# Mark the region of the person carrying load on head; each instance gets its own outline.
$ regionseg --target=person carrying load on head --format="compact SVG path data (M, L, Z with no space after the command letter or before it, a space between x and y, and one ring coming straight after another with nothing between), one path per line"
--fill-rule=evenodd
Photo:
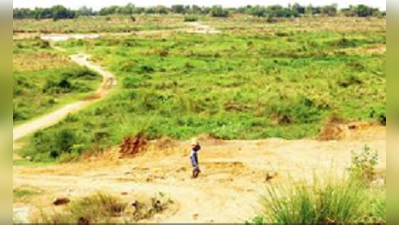
M198 153L201 149L201 147L198 141L199 140L193 139L191 143L191 152L190 157L193 169L193 178L197 178L201 171L200 170L199 166Z

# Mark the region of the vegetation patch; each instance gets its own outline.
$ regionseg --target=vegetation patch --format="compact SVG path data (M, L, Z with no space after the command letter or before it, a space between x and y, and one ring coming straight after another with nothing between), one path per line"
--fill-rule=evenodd
M327 176L322 179L316 176L311 184L305 181L297 182L292 181L288 184L269 184L266 188L266 192L261 199L261 215L253 219L252 223L256 224L273 223L282 223L286 224L299 223L309 223L313 224L324 223L386 223L386 187L384 183L379 186L370 186L376 178L374 177L376 161L379 155L366 146L361 153L357 154L354 153L349 177L341 178L331 176Z
M116 75L120 85L115 94L90 108L67 119L62 123L35 135L27 156L40 160L58 160L64 155L78 155L84 151L101 150L121 144L126 138L141 135L146 141L166 137L181 140L186 140L199 134L207 134L219 139L262 139L273 137L296 139L317 136L330 116L335 113L347 121L386 122L386 85L385 54L368 54L360 52L355 55L346 54L341 51L355 45L361 47L380 45L386 42L386 29L380 19L360 21L361 27L373 27L373 29L352 30L348 32L338 29L324 28L334 21L345 29L355 22L353 18L340 18L327 19L303 18L312 29L306 31L291 21L284 21L280 24L264 25L240 17L224 19L212 18L206 23L229 27L229 31L210 35L171 33L167 37L156 34L148 36L110 37L92 40L73 40L59 44L72 52L86 49L97 63L104 65ZM74 133L72 140L66 147L58 139L65 130ZM69 84L60 80L55 80L60 87L55 93L69 90ZM241 27L254 23L254 29L240 32ZM15 115L21 117L27 112L22 109ZM77 145L79 150L73 150Z
M169 199L165 198L165 194L159 195L157 194L155 197L144 200L135 200L131 202L128 200L108 194L99 192L95 194L73 201L67 206L59 208L55 208L51 211L41 209L39 215L35 216L34 220L39 223L60 224L66 224L77 223L81 224L104 223L135 223L145 219L150 219L155 215L164 212L173 202Z
M13 203L24 202L30 201L32 198L33 197L34 197L41 194L43 192L37 188L25 187L21 187L19 188L14 188L13 191Z
M31 39L27 40L13 40L14 45L13 48L14 52L13 57L13 121L14 125L32 119L58 107L72 100L75 100L94 91L101 80L99 76L88 69L74 64L66 57L54 51L46 43L48 42L38 39Z

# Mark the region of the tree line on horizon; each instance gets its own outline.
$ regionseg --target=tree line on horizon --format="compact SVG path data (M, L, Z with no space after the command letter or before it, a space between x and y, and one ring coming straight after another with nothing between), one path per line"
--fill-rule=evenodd
M322 6L305 6L295 3L285 7L280 5L264 6L251 6L251 5L235 8L228 8L218 5L210 7L202 7L195 5L174 5L170 7L163 6L147 7L137 7L131 3L124 6L115 6L105 7L97 11L85 6L75 10L73 10L61 5L57 5L50 8L37 8L33 9L25 8L13 8L13 19L51 19L55 20L66 19L73 19L82 16L97 16L120 15L149 14L179 14L202 15L209 15L215 17L227 17L233 14L245 14L259 17L278 18L278 17L285 18L299 17L305 15L319 15L332 16L343 15L349 17L361 17L386 16L386 11L381 11L377 8L370 7L366 5L353 5L348 8L339 9L337 4Z

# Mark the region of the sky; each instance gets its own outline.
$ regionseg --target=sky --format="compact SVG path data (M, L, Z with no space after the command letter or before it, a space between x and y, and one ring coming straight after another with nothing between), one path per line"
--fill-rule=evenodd
M103 0L13 0L13 8L19 8L50 7L54 5L60 4L70 8L76 9L82 6L87 6L96 9L112 5L124 5L131 3L137 6L150 6L163 5L168 6L176 4L208 6L215 5L222 5L228 7L250 5L271 5L275 4L286 5L297 2L303 5L307 5L311 4L315 6L320 5L324 5L336 3L341 7L347 7L350 5L364 4L370 6L377 7L384 10L386 9L386 0L144 0Z

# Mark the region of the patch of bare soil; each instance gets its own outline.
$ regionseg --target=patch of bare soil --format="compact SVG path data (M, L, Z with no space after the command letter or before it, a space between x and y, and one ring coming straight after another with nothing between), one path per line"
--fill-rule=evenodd
M148 142L145 138L138 136L136 137L131 137L125 138L124 142L120 145L120 152L123 158L124 157L129 156L133 156L146 149Z
M356 123L347 126L348 137L338 141L330 141L304 140L288 141L280 139L271 139L256 141L244 141L202 142L203 149L198 153L202 172L198 179L191 179L190 148L189 142L174 142L170 140L163 142L147 142L147 149L132 157L120 159L106 155L80 163L59 165L42 168L21 168L13 172L13 186L30 185L37 186L57 196L63 196L67 195L71 197L85 196L88 192L101 190L112 194L129 193L134 193L138 195L153 195L160 192L168 195L172 201L179 205L178 211L147 220L144 222L195 223L241 223L254 216L254 209L258 202L259 195L263 193L265 185L272 185L279 182L285 182L291 179L305 179L312 180L314 173L322 175L333 172L339 174L345 173L350 165L352 151L359 152L366 145L379 153L378 171L386 171L386 127ZM136 147L143 146L144 141L133 138L126 142L127 149L135 151ZM110 151L119 151L119 147Z
M351 55L368 54L382 54L386 53L387 49L386 50L386 45L377 45L373 46L368 46L364 47L350 48L343 50L342 51L347 54Z

